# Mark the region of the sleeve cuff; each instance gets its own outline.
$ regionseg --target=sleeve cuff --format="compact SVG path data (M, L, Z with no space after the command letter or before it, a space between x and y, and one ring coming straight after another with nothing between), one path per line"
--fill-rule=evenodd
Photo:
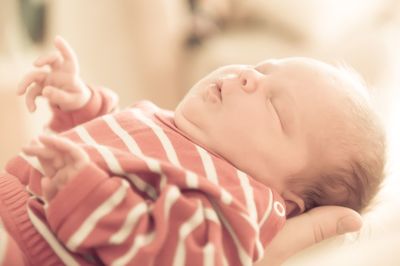
M107 173L93 164L91 164L85 168L76 176L61 189L57 194L49 203L46 213L47 218L53 230L58 230L61 225L67 218L85 199L92 191L109 177Z
M100 112L103 100L99 89L88 86L92 94L90 100L84 106L77 110L69 112L70 115L75 126L76 125L77 125L97 117Z

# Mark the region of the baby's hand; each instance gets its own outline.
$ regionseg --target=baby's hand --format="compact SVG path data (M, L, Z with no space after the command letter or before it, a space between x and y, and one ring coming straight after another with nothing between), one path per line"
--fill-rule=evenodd
M91 91L84 83L79 76L79 67L76 55L67 42L60 37L55 37L54 44L58 51L41 56L34 62L34 66L38 68L48 66L50 70L41 69L37 69L30 72L24 77L17 91L18 95L25 95L26 103L29 111L32 112L36 109L35 99L39 96L43 96L48 99L49 103L53 106L58 107L63 111L71 111L76 110L84 106L90 99L91 95Z
M60 189L90 163L89 157L83 149L76 144L69 140L61 137L43 135L39 137L39 142L34 142L29 146L22 149L28 155L37 157L42 165L44 172L44 176L41 182L43 194L46 200L49 201L55 196Z

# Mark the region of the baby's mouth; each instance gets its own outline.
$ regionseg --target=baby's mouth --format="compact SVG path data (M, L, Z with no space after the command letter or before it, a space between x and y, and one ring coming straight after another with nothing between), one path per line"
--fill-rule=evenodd
M208 99L212 102L222 102L221 85L222 84L218 81L214 83L212 83L210 84L205 95L206 95L207 99Z

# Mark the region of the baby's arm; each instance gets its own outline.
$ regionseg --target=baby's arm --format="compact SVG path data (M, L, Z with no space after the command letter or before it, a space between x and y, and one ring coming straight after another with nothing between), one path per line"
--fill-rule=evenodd
M34 67L39 68L48 67L48 70L43 69L30 71L23 79L16 92L20 95L25 95L26 103L28 110L32 112L36 110L36 106L35 101L38 96L42 96L47 99L53 112L53 119L50 123L50 128L55 131L63 131L83 122L112 111L116 106L119 98L112 92L104 88L91 88L86 85L79 75L79 66L76 54L65 40L58 36L54 42L57 51L53 53L44 55L40 57L34 62Z
M53 176L43 183L43 191L48 203L46 210L46 218L51 229L60 241L72 252L83 254L87 253L94 254L106 265L146 265L159 264L168 257L166 264L177 264L186 265L193 261L213 261L217 264L225 263L231 265L240 260L251 262L252 256L245 255L247 251L252 253L256 235L246 217L242 216L239 205L225 210L226 217L235 220L235 224L230 224L229 230L225 230L225 223L218 218L220 211L213 206L213 201L201 191L180 189L172 184L166 184L161 188L149 184L145 191L154 190L157 195L152 201L136 191L128 180L138 181L129 175L124 178L117 176L112 176L94 164L87 161L87 156L82 150L73 148L74 144L57 137L40 137L41 144L24 149L26 154L38 157L47 175ZM238 246L243 254L239 259L233 235L245 241ZM136 164L143 165L143 160L138 158L129 161L131 166Z
M44 172L44 176L41 182L43 195L47 201L51 201L60 190L73 178L81 171L91 163L88 156L84 150L70 140L56 136L48 136L44 135L39 137L39 142L34 142L29 146L22 149L28 155L37 157L42 165Z

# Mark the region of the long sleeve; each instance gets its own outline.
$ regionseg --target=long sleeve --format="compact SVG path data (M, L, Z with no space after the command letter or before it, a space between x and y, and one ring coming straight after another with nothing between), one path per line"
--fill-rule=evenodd
M51 107L53 114L53 116L48 126L52 131L58 132L62 132L67 130L82 123L86 122L102 115L107 114L111 112L117 108L118 102L118 96L114 92L109 89L101 87L89 87L92 93L92 95L89 101L86 105L79 109L74 111L69 112L65 112L56 107L52 106Z
M254 232L248 223L248 218L241 214L241 210L220 209L217 203L199 191L182 190L171 184L164 187L155 201L146 201L132 189L128 181L119 177L109 177L107 173L92 165L83 170L73 181L63 188L50 204L47 210L47 219L53 231L69 250L76 253L86 253L93 251L105 265L189 265L202 265L211 262L215 265L251 265L253 261L254 248L252 244Z
M21 266L25 265L24 258L23 260L24 256L23 254L14 240L2 226L0 223L0 266L14 265L15 266Z
M17 175L28 175L28 178L21 178L36 197L32 199L29 206L32 223L67 265L79 265L75 259L87 256L108 265L249 265L263 257L264 250L285 222L284 201L275 191L258 182L226 161L192 142L181 134L170 120L170 112L162 112L150 103L142 102L134 107L94 119L61 134L82 146L93 162L63 187L48 205L42 205L40 185L42 169L40 162L22 154L20 159L25 161L35 170L29 170L23 167L10 168Z

